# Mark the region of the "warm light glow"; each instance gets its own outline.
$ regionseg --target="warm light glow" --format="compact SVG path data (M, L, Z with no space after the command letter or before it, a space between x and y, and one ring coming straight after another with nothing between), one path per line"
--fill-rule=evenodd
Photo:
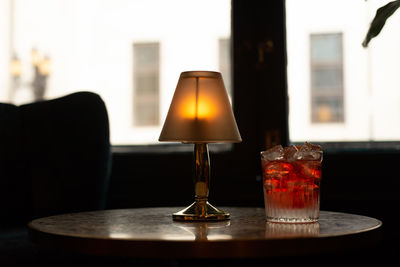
M181 111L183 116L186 118L195 119L209 119L216 115L216 108L213 104L212 101L204 97L200 98L199 98L196 106L196 99L191 99L187 101L184 103Z
M41 57L38 51L39 50L33 49L32 48L31 55L31 61L32 65L37 66L38 66L39 62L41 61Z
M318 120L321 122L328 122L332 120L332 113L331 108L330 106L325 104L326 105L320 105L322 106L318 107Z
M181 73L164 125L158 141L166 141L192 143L209 143L226 142L230 143L242 141L236 123L230 103L223 82L221 74L217 72L207 71L188 71ZM201 191L201 188L196 188L196 191Z
M43 75L48 76L50 74L51 68L51 62L50 58L46 57L41 61L40 62L38 66L39 70L39 72Z
M21 76L22 72L22 65L20 61L16 58L14 58L11 62L10 66L10 70L11 74L13 77L17 77Z

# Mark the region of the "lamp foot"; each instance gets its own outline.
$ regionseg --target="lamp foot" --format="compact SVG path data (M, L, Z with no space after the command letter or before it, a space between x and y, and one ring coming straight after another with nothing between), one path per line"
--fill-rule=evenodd
M173 220L180 221L221 221L230 219L230 214L216 208L206 201L196 201L188 207L180 211L172 214Z

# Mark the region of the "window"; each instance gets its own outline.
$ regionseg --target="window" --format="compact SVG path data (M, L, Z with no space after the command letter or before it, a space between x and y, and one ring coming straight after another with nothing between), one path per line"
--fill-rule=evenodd
M400 35L396 34L400 26L400 16L397 12L387 22L380 35L372 41L366 50L362 45L365 35L377 9L384 4L380 1L367 1L357 0L353 1L319 0L286 0L286 35L287 41L289 113L289 135L292 142L312 141L317 142L394 142L400 140L400 79L396 72L399 68L400 48Z
M342 34L311 34L310 37L311 55L310 59L311 79L311 119L313 123L321 123L342 122L344 121L343 88L343 77L342 42Z
M44 98L49 99L58 97L77 91L86 90L98 93L106 103L111 129L111 141L114 146L147 145L159 144L158 138L181 72L192 70L206 70L223 72L225 84L230 87L230 66L229 45L231 41L231 0L204 0L200 6L196 0L183 1L179 0L139 0L69 1L59 0L49 1L11 0L0 2L0 101L21 104ZM39 59L40 65L33 65L31 58L34 54Z
M134 47L134 74L133 78L134 82L134 102L133 104L134 126L156 126L160 124L159 119L160 118L159 113L159 43L147 43L145 44L134 44L133 49Z

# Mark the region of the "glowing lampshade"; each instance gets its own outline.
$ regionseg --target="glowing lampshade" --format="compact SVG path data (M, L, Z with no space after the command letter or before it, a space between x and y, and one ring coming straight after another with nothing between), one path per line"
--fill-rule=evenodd
M160 137L158 141L170 141L190 143L204 143L227 142L241 142L241 138L235 120L221 74L219 72L201 71L190 71L181 73Z

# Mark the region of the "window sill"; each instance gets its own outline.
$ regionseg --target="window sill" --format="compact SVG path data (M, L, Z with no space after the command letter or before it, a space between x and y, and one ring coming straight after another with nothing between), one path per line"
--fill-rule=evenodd
M357 153L374 154L378 153L393 154L400 154L400 142L396 141L381 141L377 142L315 142L323 147L323 150L330 154ZM300 145L303 143L297 143L296 141L295 145Z
M112 146L112 153L115 154L160 154L183 153L192 153L194 149L192 144L184 144L172 143L170 144L166 144L144 145L118 145ZM219 153L230 152L233 148L233 144L209 144L209 151L212 153Z

